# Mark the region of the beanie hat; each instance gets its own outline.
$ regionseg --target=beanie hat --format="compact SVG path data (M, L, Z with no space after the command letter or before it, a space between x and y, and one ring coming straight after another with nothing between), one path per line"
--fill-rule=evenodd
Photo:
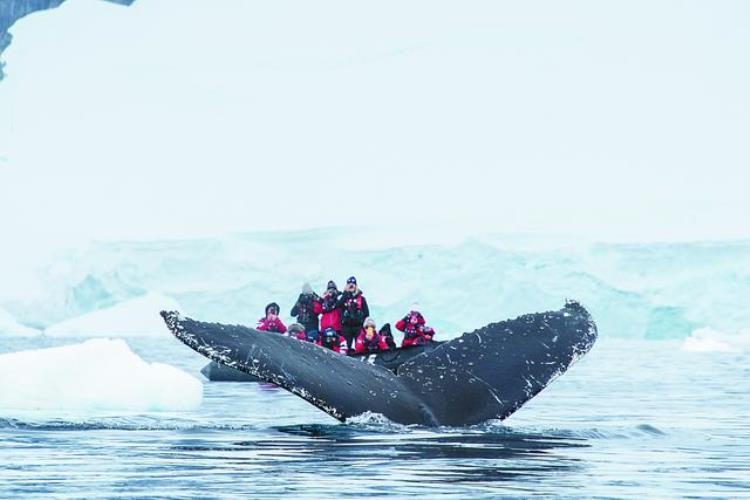
M334 289L338 290L337 289L336 283L332 280L330 280L327 285L327 290Z
M298 333L306 331L305 330L304 326L299 323L291 323L293 324L289 325L288 330L289 334L293 334Z
M357 282L356 277L352 276L347 279L347 284L352 284L357 285Z
M313 292L312 288L308 282L305 282L302 286L301 293L307 295L311 295L314 293Z
M371 325L374 329L376 326L376 324L372 317L368 317L364 320L363 325L363 327L366 328Z

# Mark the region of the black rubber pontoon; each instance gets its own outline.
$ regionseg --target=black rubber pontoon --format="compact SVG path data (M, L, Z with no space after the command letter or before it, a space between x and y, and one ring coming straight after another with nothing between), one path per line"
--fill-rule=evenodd
M513 413L592 348L597 336L596 327L589 313L578 303L570 301L559 311L531 314L493 324L444 343L432 351L404 363L395 372L283 335L271 334L242 326L200 322L181 317L177 312L161 312L171 332L183 343L216 362L245 372L290 391L337 419L342 420L367 412L379 413L397 423L431 425L471 425L490 419L503 419Z

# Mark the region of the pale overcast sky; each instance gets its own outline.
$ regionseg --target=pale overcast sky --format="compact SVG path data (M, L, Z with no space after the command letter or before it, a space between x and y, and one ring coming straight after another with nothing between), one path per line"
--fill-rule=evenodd
M31 15L13 27L14 42L5 55L7 78L0 83L0 232L17 247L92 239L180 237L259 229L291 229L334 225L429 226L470 228L474 231L580 235L593 239L643 241L750 237L750 3L742 1L513 2L491 1L351 1L139 0L129 8L92 0L70 0L59 9Z

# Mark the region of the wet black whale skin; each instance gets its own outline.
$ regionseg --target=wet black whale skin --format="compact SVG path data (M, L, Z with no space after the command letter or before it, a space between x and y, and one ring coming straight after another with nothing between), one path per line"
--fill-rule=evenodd
M353 354L352 357L362 362L373 364L387 368L394 372L405 362L425 352L431 351L439 346L443 342L432 342L428 344L419 345L372 353ZM210 381L223 382L264 382L255 376L245 372L211 361L201 369L201 373Z
M161 312L172 334L188 346L212 360L275 384L297 395L332 416L342 421L365 412L380 413L392 421L404 424L461 426L475 424L491 419L504 419L537 394L592 347L597 337L596 327L589 313L577 302L569 301L562 310L524 315L514 319L493 323L444 343L431 351L415 357L399 366L396 372L283 335L273 335L243 326L201 322L180 316L177 312Z

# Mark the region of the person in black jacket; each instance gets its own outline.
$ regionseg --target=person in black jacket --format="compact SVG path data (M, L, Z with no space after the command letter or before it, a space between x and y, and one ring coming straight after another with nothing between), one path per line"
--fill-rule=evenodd
M302 288L302 292L291 310L291 316L296 317L298 322L304 326L305 331L308 341L313 342L317 340L319 333L319 315L322 311L320 297L314 292L309 284L305 283Z
M346 340L349 351L352 352L352 345L359 333L364 321L370 314L368 304L361 290L358 286L356 278L353 276L347 280L347 284L344 292L339 299L338 304L342 311L342 335Z
M385 340L388 347L392 350L397 348L391 329L391 324L387 323L380 329L379 333Z

